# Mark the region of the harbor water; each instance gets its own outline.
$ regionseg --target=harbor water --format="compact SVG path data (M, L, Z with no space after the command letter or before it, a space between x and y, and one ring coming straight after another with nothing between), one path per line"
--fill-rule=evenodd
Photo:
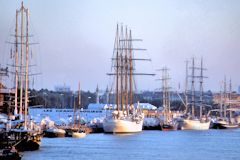
M117 135L107 134L90 134L85 138L81 139L67 138L43 138L40 150L31 152L23 152L23 160L67 160L65 159L77 160L81 159L88 160L113 160L111 159L120 160L161 160L212 160L235 160L240 158L240 128L235 130L219 130L197 131L174 131L170 132L156 131L146 131L136 134L121 134Z

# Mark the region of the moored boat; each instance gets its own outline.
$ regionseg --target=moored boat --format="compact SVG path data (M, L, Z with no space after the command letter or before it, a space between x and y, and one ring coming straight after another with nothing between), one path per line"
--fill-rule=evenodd
M136 115L136 118L122 115L123 114L121 114L118 119L116 115L113 115L113 117L109 117L105 119L103 124L104 132L107 133L129 133L140 132L142 131L144 115L143 113L141 114Z
M135 75L156 75L154 74L134 73L135 69L133 60L137 60L139 59L134 59L133 52L134 49L132 45L133 41L131 31L126 28L125 32L122 25L119 34L119 29L117 24L114 48L114 53L112 58L113 62L114 73L109 73L108 75L112 75L116 76L115 80L115 95L116 95L115 99L116 109L112 111L111 115L107 116L106 117L103 122L103 128L105 133L133 133L142 131L144 118L144 114L140 108L139 101L137 107L134 107L133 102L133 88L134 84L133 77Z
M210 126L210 121L202 121L198 119L184 119L183 125L181 129L184 130L208 130Z
M75 138L82 138L86 137L86 133L84 131L80 130L79 131L73 132L72 133L72 137Z
M48 129L47 129L43 131L44 135L44 137L53 138L60 137L58 138L62 137L65 137L66 131L62 129L56 128L50 128Z

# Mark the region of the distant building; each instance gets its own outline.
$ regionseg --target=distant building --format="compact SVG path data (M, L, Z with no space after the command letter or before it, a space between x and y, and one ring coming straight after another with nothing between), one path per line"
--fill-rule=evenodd
M226 104L228 105L230 104L234 107L240 107L240 94L232 93L231 95L231 99L229 99L229 92L225 98L224 95L219 94L221 93L215 93L213 96L213 103L216 104L220 104L221 102Z
M66 86L65 84L63 85L61 85L55 86L55 91L58 92L65 92L66 93L71 92L70 86Z
M1 82L0 84L0 113L5 113L6 115L9 111L9 113L13 113L13 109L14 108L8 107L13 105L11 104L12 102L10 98L14 95L14 91L9 89L6 88L8 87L5 87Z

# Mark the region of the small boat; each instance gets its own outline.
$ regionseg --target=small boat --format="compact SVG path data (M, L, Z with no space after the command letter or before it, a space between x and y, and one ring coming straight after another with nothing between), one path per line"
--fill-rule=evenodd
M84 131L80 130L76 132L72 132L72 137L75 138L83 138L87 135L86 134Z
M9 134L12 138L12 139L16 141L15 148L19 151L31 151L38 150L40 146L42 137L43 136L41 128L35 123L31 120L27 120L27 118L25 118L25 121L19 120L9 120L9 124L13 124L9 130Z
M53 138L60 137L58 138L62 137L65 137L66 131L62 129L56 128L48 128L50 129L45 129L47 130L43 131L44 135L44 137Z
M76 120L76 113L75 100L74 103L74 125L72 129L72 132L71 133L73 138L84 138L86 135L85 128L80 128L82 127L81 124L80 111L78 116L79 120ZM80 109L81 105L81 98L80 83L79 81L78 96L78 106Z
M161 130L164 131L172 131L177 130L177 126L173 124L169 124L165 123L161 125Z
M223 119L219 119L221 118L218 119L212 123L212 127L210 128L217 129L234 129L239 127L239 125L234 123L230 123L227 121Z
M22 155L18 153L14 147L10 148L12 149L3 149L0 153L0 160L21 160L22 156Z

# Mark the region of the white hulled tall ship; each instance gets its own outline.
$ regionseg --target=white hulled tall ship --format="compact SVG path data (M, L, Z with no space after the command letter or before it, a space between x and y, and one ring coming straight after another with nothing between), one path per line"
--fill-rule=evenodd
M143 49L137 49L132 47L132 42L138 39L132 39L131 30L130 31L126 28L125 32L122 25L120 33L117 25L116 35L115 40L113 57L112 59L113 63L113 67L115 72L107 75L114 75L116 79L116 90L115 88L116 94L115 100L116 106L116 110L113 111L110 116L108 116L104 119L103 126L104 132L109 133L128 133L141 132L143 125L144 115L138 104L138 106L134 108L133 101L133 75L154 75L152 74L134 73L134 65L133 60L145 60L143 59L135 59L133 55L133 50L145 50Z
M191 104L190 102L191 108L191 114L188 114L187 118L183 120L183 125L181 128L181 129L186 130L208 130L210 126L210 121L206 115L203 116L203 107L205 106L203 103L203 80L205 77L203 76L203 72L204 68L203 67L203 62L201 58L201 67L199 68L195 67L195 61L193 57L192 61L192 65L190 68L192 69L191 82ZM199 79L200 87L198 103L196 103L196 98L195 83L195 79L197 78ZM196 69L200 69L200 76L196 76L195 71ZM199 111L199 116L195 116L195 112L198 111ZM198 109L199 107L199 110L195 110L197 105ZM188 105L188 102L186 102L186 105ZM187 93L186 96L188 96Z

